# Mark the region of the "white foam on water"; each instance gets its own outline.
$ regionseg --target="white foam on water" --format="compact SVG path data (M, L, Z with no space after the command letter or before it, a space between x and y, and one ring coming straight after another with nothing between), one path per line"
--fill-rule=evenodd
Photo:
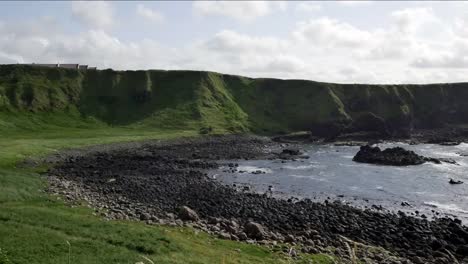
M268 168L264 168L252 166L248 166L244 165L243 166L239 166L237 167L238 171L245 171L251 173L251 172L260 171L267 173L271 173L272 171L272 170Z
M368 164L356 163L349 164L341 163L336 164L340 166L353 167L360 167L365 166Z
M445 194L435 193L424 191L415 191L417 192L412 192L412 194L423 196L436 197L446 197L447 195Z
M458 153L454 152L435 151L431 151L430 153L435 157L444 157L442 156L449 157L460 157L460 155Z
M468 150L468 143L460 143L460 144L455 146L455 148L463 150Z
M320 178L316 176L308 175L298 175L293 174L289 175L290 177L299 178L304 178L311 179L313 180L326 182L327 180L323 178Z
M464 170L464 168L463 167L452 164L446 163L437 164L433 163L425 163L430 166L431 166L440 171L445 172L452 174L456 173L457 171Z
M294 166L286 165L288 166L283 166L282 169L297 170L302 170L314 168L321 168L326 167L323 165L311 164L309 165L304 165Z
M429 201L431 202L424 202L423 204L430 207L437 208L445 210L450 211L461 213L468 214L468 211L461 209L458 205L454 204L444 204L433 201Z

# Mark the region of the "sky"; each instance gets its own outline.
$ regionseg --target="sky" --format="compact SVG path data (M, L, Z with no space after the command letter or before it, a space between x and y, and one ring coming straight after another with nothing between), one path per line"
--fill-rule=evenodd
M111 68L119 70L156 69L205 70L254 77L267 77L289 79L304 79L329 82L348 83L436 83L468 81L468 1L312 1L308 2L292 1L158 1L74 2L0 1L0 64L23 63L78 63L96 66L100 69Z

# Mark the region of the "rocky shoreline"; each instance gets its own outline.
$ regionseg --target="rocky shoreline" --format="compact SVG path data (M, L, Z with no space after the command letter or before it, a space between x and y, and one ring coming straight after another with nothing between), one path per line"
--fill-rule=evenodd
M360 131L348 132L344 131L331 137L326 137L322 135L317 135L310 131L299 132L288 134L278 135L272 138L274 142L285 143L332 143L340 145L364 145L378 143L385 141L391 141L406 142L410 144L423 144L427 143L431 144L450 145L457 145L463 142L468 142L468 128L464 127L450 126L452 127L447 127L427 129L413 129L403 135L392 135L384 133L378 133L374 131Z
M340 256L344 263L351 262L354 254L361 259L367 259L370 263L463 263L468 254L468 229L457 219L441 218L432 221L408 216L401 212L397 214L358 209L336 202L317 203L310 200L290 200L276 199L264 194L257 194L222 184L208 177L206 171L226 165L235 169L236 164L225 164L223 160L271 158L286 159L300 158L300 152L291 149L284 151L284 146L264 138L249 136L214 136L195 139L182 139L163 142L147 142L139 144L81 152L72 152L53 160L55 165L47 173L50 184L49 191L60 195L72 203L86 202L107 218L140 220L150 224L188 225L216 235L222 238L264 244L275 250L280 250L294 257L302 252L309 253L325 252Z

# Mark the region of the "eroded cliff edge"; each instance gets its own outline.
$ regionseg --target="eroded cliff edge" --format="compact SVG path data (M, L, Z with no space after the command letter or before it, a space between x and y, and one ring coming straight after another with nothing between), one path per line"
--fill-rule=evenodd
M408 136L413 129L429 129L468 124L468 83L416 85L376 85L324 83L304 80L257 79L211 72L191 71L168 71L158 70L136 71L92 70L85 71L17 65L1 65L0 70L0 112L6 115L56 113L94 119L109 125L144 126L159 128L194 129L207 128L227 132L251 132L263 134L273 134L300 131L312 131L313 135L331 137L344 132L374 132L383 136ZM10 118L2 125L15 126L15 120Z

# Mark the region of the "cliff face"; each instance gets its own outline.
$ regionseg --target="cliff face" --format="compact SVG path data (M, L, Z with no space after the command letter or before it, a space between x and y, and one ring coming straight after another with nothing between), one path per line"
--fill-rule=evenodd
M256 79L208 72L186 71L115 71L111 70L95 71L85 71L12 65L0 66L0 112L6 113L79 112L82 117L92 117L112 125L123 125L171 128L194 128L211 127L215 129L234 132L251 131L259 133L272 133L310 130L315 134L328 136L342 132L373 131L394 135L407 135L412 128L432 128L452 124L464 124L468 123L468 83L419 85L347 85L298 80Z

